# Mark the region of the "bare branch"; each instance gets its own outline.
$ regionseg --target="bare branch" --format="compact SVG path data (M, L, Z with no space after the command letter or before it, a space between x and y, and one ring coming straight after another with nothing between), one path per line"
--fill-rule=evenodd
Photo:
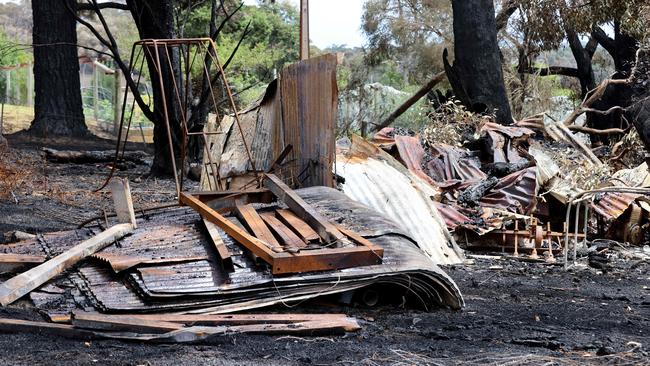
M126 10L130 10L129 6L126 4L114 2L103 2L98 4L99 9L111 9ZM77 5L77 9L83 11L94 11L96 7L91 4L87 3L82 3Z

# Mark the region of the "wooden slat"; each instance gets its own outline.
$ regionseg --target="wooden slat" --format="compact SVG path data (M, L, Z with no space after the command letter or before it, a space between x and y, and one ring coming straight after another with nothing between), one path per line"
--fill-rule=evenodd
M48 261L8 280L0 285L0 304L6 306L21 297L30 292L83 259L93 254L133 231L133 226L129 223L116 225L83 242Z
M45 256L33 255L11 254L6 254L0 253L0 272L14 272L21 269L33 267L46 261L47 258Z
M378 246L377 246L368 240L357 233L351 230L338 226L339 230L344 234L357 243L365 246L370 249L376 254L381 257L383 257L384 249Z
M285 246L292 248L297 248L297 249L306 247L306 243L299 237L289 228L286 226L278 219L275 216L272 212L260 213L260 215L262 218L271 229L273 231L280 237Z
M292 212L290 210L282 209L277 209L276 212L278 218L282 222L288 227L294 231L301 239L308 243L319 242L320 238L318 234L305 222L299 218Z
M82 312L75 312L72 318L72 323L76 328L80 328L96 330L115 331L141 332L146 333L162 333L182 329L183 325L178 323L159 320L144 319L130 316L120 315L107 315L98 313Z
M216 314L196 315L168 314L129 314L119 315L143 320L179 323L188 326L202 325L205 326L238 325L283 323L287 324L319 320L323 321L340 322L349 321L351 318L344 314L298 314L294 313L280 314ZM76 316L83 312L74 312Z
M265 186L269 189L282 201L298 216L305 221L328 243L336 242L343 243L348 239L330 222L316 211L313 207L308 204L282 181L276 176L272 174L265 174L266 179L264 181Z
M251 205L243 205L241 206L236 206L237 215L242 222L253 234L256 237L265 243L271 248L275 248L276 251L281 251L282 249L279 243L275 238L270 230L260 216Z
M222 229L235 240L256 255L269 264L273 264L273 251L264 243L260 240L249 234L205 204L196 198L181 191L180 198L181 203L191 207L205 218L218 226Z
M224 269L230 272L234 271L234 266L232 261L231 254L220 235L216 225L208 220L204 218L202 220L205 226L211 241L218 255L221 260L222 265Z
M137 227L129 184L128 180L117 178L111 180L109 187L111 191L117 218L120 223L128 223L132 224L134 229Z

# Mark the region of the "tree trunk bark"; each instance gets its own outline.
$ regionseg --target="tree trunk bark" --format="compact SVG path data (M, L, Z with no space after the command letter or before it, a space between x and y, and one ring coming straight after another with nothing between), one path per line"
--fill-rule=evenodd
M446 62L446 69L452 72L454 76L447 75L455 93L464 104L471 110L475 112L489 112L495 111L496 119L499 123L508 124L512 122L511 112L504 84L499 48L497 42L497 32L493 0L452 0L453 16L454 48L455 59L453 67Z
M89 132L84 119L80 89L79 65L77 47L76 20L65 5L66 1L73 10L76 6L76 0L32 0L33 17L34 79L35 102L34 106L35 116L29 131L34 135L41 136L61 135L70 136L88 136Z
M150 173L155 176L168 176L173 174L173 169L166 123L164 105L166 105L177 169L182 169L180 162L181 151L185 148L184 136L181 123L181 107L176 96L173 80L175 79L180 91L182 87L182 75L180 67L180 53L177 47L166 52L165 47L161 46L157 49L160 62L160 69L162 76L162 86L158 75L156 49L152 47L144 50L150 75L153 95L154 129L153 137L154 141L154 158ZM175 38L174 10L172 1L166 0L153 3L145 0L127 0L130 9L141 39L164 39ZM185 100L181 95L180 100Z
M569 45L577 65L578 77L581 87L581 96L584 97L588 91L594 89L596 86L595 78L592 66L592 57L583 46L577 33L571 29L567 28L566 33Z

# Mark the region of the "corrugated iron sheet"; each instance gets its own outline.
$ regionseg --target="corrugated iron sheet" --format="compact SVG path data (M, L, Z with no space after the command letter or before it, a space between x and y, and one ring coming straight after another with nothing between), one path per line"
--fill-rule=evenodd
M292 175L299 178L303 186L333 186L331 167L335 156L335 133L337 113L338 90L336 80L336 71L337 59L335 54L328 54L305 60L289 65L282 70L279 80L282 109L281 128L283 135L278 136L284 144L273 152L276 157L288 143L294 147L288 159L295 159L298 163Z
M427 172L430 177L436 182L465 181L479 181L486 178L486 174L480 170L480 163L478 159L470 154L467 150L444 144L436 144L430 147L431 160L426 162Z
M221 234L235 261L235 273L224 272L212 259L133 268L126 271L127 282L122 281L101 263L85 263L80 270L81 275L75 282L100 310L112 312L135 312L180 309L202 309L195 311L225 312L269 305L283 301L307 298L354 289L380 282L402 284L414 291L427 308L435 304L443 304L456 308L462 304L462 299L453 281L416 247L411 240L396 224L374 211L351 200L338 191L323 187L314 187L296 191L310 204L327 217L366 236L371 241L385 249L383 264L331 271L272 277L264 265L260 266L246 255L225 233ZM152 216L152 220L165 218L165 213ZM149 232L141 224L135 232ZM185 207L177 210L192 215ZM200 222L200 216L194 213L196 222Z
M425 151L422 147L418 138L413 136L395 136L394 140L400 157L408 169L415 174L429 183L435 186L435 182L425 172L422 167L425 155Z
M316 185L333 187L333 178L331 169L335 155L335 134L338 93L336 81L336 55L327 54L289 65L282 70L278 79L270 83L263 97L246 110L239 113L242 130L257 170L267 170L271 163L289 144L293 148L285 160L287 163L284 169L275 173L291 186L306 187ZM206 131L211 132L219 128L223 129L226 133L210 137L209 141L212 161L219 164L219 173L224 185L227 179L229 189L237 189L249 182L252 176L252 169L239 128L234 125L234 116L224 116L220 127L213 123L206 124ZM208 186L206 168L200 185L204 190L213 189ZM209 162L207 155L204 159L204 165Z
M631 193L609 192L598 196L596 198L591 205L595 212L607 219L616 219L621 216L640 195Z
M456 244L447 230L443 220L432 201L432 192L427 192L427 188L434 192L432 187L405 169L401 171L395 167L400 164L386 153L359 138L353 138L352 146L348 154L338 156L336 165L337 173L346 178L342 190L347 196L372 208L384 214L399 224L415 241L422 250L435 262L441 264L452 264L462 262L463 256L462 251ZM374 154L370 155L366 153L374 149Z
M495 207L509 211L524 214L528 214L535 204L538 189L536 175L536 167L532 167L513 173L500 179L498 184L494 187L485 195L480 200L481 206Z

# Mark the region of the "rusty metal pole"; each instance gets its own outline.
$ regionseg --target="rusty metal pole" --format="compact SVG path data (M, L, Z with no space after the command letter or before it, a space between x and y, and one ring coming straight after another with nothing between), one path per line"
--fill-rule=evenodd
M301 0L300 3L300 60L305 60L309 58L309 4L308 0Z

